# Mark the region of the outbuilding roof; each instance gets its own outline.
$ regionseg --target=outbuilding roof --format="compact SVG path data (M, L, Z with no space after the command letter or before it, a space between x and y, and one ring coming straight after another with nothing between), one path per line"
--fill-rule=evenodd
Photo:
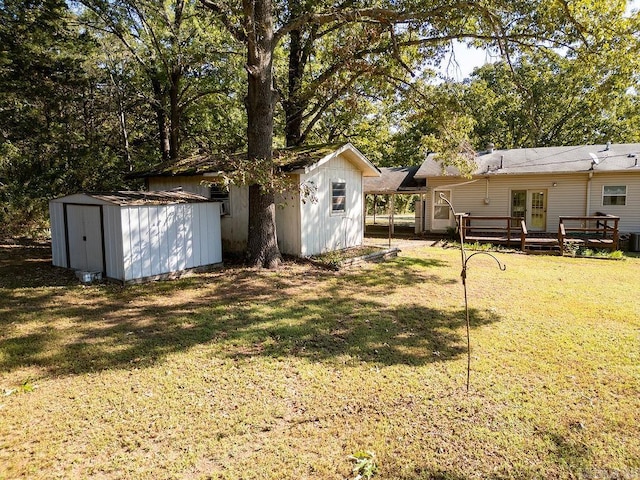
M308 172L341 154L363 172L363 176L379 176L380 172L365 156L350 143L341 143L307 146L293 147L274 150L273 154L274 164L284 172L299 173ZM210 154L196 155L175 161L163 163L147 171L136 173L131 176L139 178L159 176L185 176L216 175L237 169L242 160L246 158L246 153L222 154Z
M82 193L59 198L54 200L59 202L72 201L79 201L84 197L115 205L153 205L210 202L209 198L196 194L175 190L171 191L126 191L106 192Z
M381 175L379 177L367 178L364 179L364 189L365 193L370 194L410 193L425 190L426 184L425 180L418 180L414 177L420 166L411 166L409 167L386 167L380 168Z
M640 171L640 144L635 142L630 144L616 144L528 148L501 150L495 150L479 154L475 159L476 167L473 174L479 175L538 174L549 173L569 173L593 171L621 172L630 171ZM421 178L449 176L459 176L460 172L452 167L448 167L443 171L442 166L435 160L435 156L431 154L427 158L416 174L415 178Z

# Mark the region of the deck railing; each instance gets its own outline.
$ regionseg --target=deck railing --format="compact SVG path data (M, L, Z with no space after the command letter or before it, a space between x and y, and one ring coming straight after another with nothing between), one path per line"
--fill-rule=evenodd
M467 214L461 215L461 225L463 241L467 243L477 242L482 243L491 243L510 246L513 244L518 244L524 249L527 232L525 223L522 218L518 217L502 216L474 216Z
M566 250L568 245L572 244L580 247L583 246L589 248L617 250L619 246L619 233L618 226L620 218L616 216L602 214L592 216L563 216L559 217L558 237L561 254Z
M460 227L462 231L462 238L465 243L490 243L509 246L518 245L522 251L543 250L559 250L561 255L570 249L571 245L578 247L617 250L619 246L619 217L603 214L599 214L592 216L563 216L559 217L558 235L537 233L530 237L525 221L521 217L501 216L476 216L469 214L460 214Z

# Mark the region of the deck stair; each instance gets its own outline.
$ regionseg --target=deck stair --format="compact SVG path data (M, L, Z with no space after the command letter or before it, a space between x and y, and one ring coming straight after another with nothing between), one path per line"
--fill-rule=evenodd
M526 253L560 253L560 246L558 238L546 232L528 232L524 225L525 242L523 247L521 247L522 251Z

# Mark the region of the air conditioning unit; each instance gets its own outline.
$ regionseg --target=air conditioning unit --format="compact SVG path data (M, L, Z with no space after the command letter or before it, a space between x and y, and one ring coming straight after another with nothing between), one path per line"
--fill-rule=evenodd
M634 252L640 252L640 233L632 233L630 236L629 247L629 251Z

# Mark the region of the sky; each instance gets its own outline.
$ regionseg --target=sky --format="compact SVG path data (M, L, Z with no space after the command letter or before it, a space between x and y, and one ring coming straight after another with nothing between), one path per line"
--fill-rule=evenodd
M482 49L470 48L466 46L464 42L455 41L453 45L453 52L445 58L440 68L440 73L457 81L461 81L470 76L474 69L488 63L496 62L500 59L499 55ZM627 14L640 9L640 0L629 0L627 3Z

